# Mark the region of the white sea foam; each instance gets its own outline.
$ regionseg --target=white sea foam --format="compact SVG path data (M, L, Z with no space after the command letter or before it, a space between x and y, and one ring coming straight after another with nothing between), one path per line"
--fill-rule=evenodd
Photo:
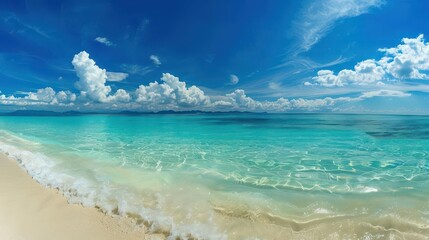
M369 193L378 192L378 189L374 187L366 186L360 186L360 185L356 187L356 189L358 192L365 193Z
M4 153L10 158L17 161L37 182L47 187L57 189L68 199L69 203L81 204L86 207L98 207L108 214L118 214L125 216L131 214L140 218L148 225L149 231L162 233L166 235L167 239L187 239L191 238L198 239L227 239L226 235L222 233L218 233L214 224L199 223L183 224L176 224L171 216L164 213L162 209L162 201L158 204L158 208L153 209L136 204L133 200L139 198L125 188L118 188L118 186L110 186L109 184L97 182L96 177L92 176L93 179L68 173L64 168L54 160L42 153L25 150L10 144L10 142L25 142L24 140L15 136L9 135L7 143L4 139L0 140L0 152ZM9 140L15 137L14 141Z
M328 214L331 212L327 209L323 208L318 208L314 210L314 213L319 214Z

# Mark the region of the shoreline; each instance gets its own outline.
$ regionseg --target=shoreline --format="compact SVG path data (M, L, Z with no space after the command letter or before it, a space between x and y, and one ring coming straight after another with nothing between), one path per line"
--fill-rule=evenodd
M155 234L150 236L144 226L137 225L132 219L123 217L109 216L94 208L87 208L77 204L69 204L66 198L56 190L47 188L43 186L33 179L25 170L21 168L17 162L2 153L0 155L0 204L2 213L0 216L0 239L9 240L49 240L60 239L69 240L82 239L101 240L116 239L120 240L149 239L162 239L163 236Z

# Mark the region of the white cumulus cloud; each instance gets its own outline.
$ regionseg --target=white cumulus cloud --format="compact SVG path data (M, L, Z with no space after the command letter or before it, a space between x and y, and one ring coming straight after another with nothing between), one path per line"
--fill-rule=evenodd
M317 76L312 78L315 82L322 86L328 87L337 86L342 86L351 84L362 85L367 85L371 84L376 83L383 80L385 75L384 69L373 59L369 59L361 62L355 65L354 70L345 69L340 71L336 76L333 71L327 70L322 70L318 71Z
M44 105L57 105L62 106L73 105L73 102L76 102L77 95L69 91L63 91L55 92L51 87L47 87L42 89L39 89L35 92L26 92L24 97L20 97L12 96L0 95L0 104L7 105L27 106Z
M109 96L109 101L114 102L127 102L131 101L131 97L129 93L126 91L122 89L118 89L114 95L113 96Z
M72 63L79 79L79 81L75 83L76 88L81 91L81 96L93 100L97 102L106 102L115 101L119 95L120 96L123 101L123 93L118 93L118 92L114 95L109 95L111 91L111 87L106 85L107 77L106 70L100 68L96 65L95 61L89 58L89 53L82 51L74 56ZM126 90L118 89L121 92Z
M241 89L238 89L233 92L228 94L226 94L226 96L233 106L239 107L251 110L254 110L261 109L262 105L259 101L255 101L255 100L247 96L246 97L245 91Z
M384 85L384 80L422 79L429 79L429 43L424 41L423 35L420 35L416 38L402 38L402 44L392 48L385 48L379 49L380 52L384 52L385 56L378 60L370 59L360 62L355 65L353 70L343 69L336 74L330 70L322 70L318 71L317 76L313 77L314 84L326 87L339 87L347 85ZM306 83L303 85L312 85L312 83Z
M185 82L181 81L176 77L168 73L164 73L161 79L162 83L154 82L150 82L148 86L142 85L135 91L136 97L136 101L147 106L152 109L158 108L163 109L167 108L171 108L175 109L179 107L191 107L202 106L208 103L209 99L202 90L195 86L187 87Z
M403 44L399 44L397 47L391 48L386 48L380 49L378 50L386 54L378 63L390 74L395 78L402 79L429 79L428 73L429 69L429 43L424 41L424 35L420 34L417 38L403 38L402 41Z

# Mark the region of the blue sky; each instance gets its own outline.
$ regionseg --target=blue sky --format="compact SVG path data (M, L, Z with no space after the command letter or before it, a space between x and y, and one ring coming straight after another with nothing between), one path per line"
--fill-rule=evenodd
M196 1L21 1L17 0L0 2L0 110L43 109L60 111L75 110L133 110L137 111L180 110L235 110L280 112L323 111L379 113L405 113L428 114L429 110L426 106L429 95L429 46L424 37L429 35L427 10L429 5L428 1L346 0L284 1L218 0Z

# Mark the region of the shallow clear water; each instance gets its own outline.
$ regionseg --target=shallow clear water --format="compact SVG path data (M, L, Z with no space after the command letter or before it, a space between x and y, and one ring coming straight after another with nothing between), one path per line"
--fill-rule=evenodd
M60 189L70 201L98 207L110 214L127 215L150 227L151 231L160 232L169 237L212 239L342 239L346 238L357 239L425 239L429 234L429 117L423 116L296 114L225 114L157 115L136 116L96 115L69 117L0 117L0 150L19 161L35 179L45 185Z

